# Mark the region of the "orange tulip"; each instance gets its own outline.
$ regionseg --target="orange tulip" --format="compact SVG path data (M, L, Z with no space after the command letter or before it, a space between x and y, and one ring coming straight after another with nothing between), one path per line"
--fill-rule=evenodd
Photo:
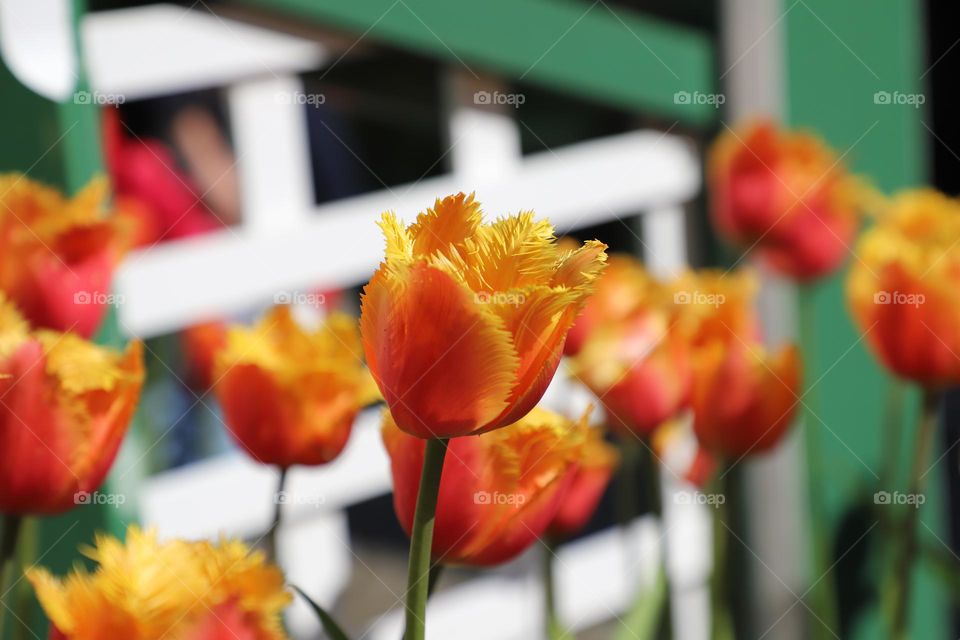
M528 212L484 225L478 202L462 194L438 200L433 208L419 215L416 222L405 229L391 213L384 214L381 225L387 240L386 257L363 292L361 330L368 363L398 426L406 432L421 438L446 438L486 432L516 422L537 404L557 368L566 335L604 265L606 245L593 241L574 251L563 251L556 245L551 225Z
M540 537L553 520L573 478L571 471L580 457L587 427L587 414L577 423L540 408L535 408L517 423L476 437L450 439L441 477L432 545L433 556L439 561L475 566L489 566L504 562L518 555ZM394 488L394 505L400 523L409 534L412 526L426 441L403 432L396 424L388 411L384 413L383 439L390 457Z
M0 512L15 514L53 514L68 510L76 504L76 494L93 492L101 485L114 459L136 407L144 375L141 345L134 340L122 354L87 342L73 333L62 334L47 330L31 331L16 309L0 294L0 460Z
M0 175L0 290L16 303L31 324L63 331L70 330L89 338L97 329L111 300L110 289L113 272L128 243L127 227L120 216L105 216L102 211L107 192L105 180L96 180L72 199L66 199L58 192L20 175Z
M757 282L752 271L727 272L704 270L684 274L672 284L678 319L692 351L692 381L691 406L694 416L694 431L705 452L699 453L688 475L701 479L713 466L708 456L736 459L743 455L765 451L777 443L791 423L800 392L801 368L799 351L790 345L771 355L763 347L755 305Z
M703 448L721 458L736 460L745 455L766 452L779 442L792 422L801 389L801 368L799 352L794 346L785 347L774 354L767 354L759 344L748 345L734 339L725 343L716 341L700 350L694 360L692 404L694 416L694 431Z
M106 535L98 535L95 547L84 553L98 565L92 573L79 566L66 580L58 579L44 569L32 568L26 572L41 605L52 623L50 640L156 640L163 637L173 640L279 640L286 637L279 617L292 598L284 589L284 579L279 569L267 563L262 552L252 552L240 541L223 540L219 543L175 541L159 543L154 532L141 532L135 525L128 528L126 544Z
M276 306L254 328L234 327L228 331L226 346L217 359L218 380L216 394L222 406L231 435L256 461L287 467L297 464L314 465L326 463L338 456L346 444L356 417L361 408L377 399L376 388L362 360L362 351L355 318L339 313L330 315L319 329L309 332L300 327L292 317L288 306Z
M572 479L557 512L548 528L548 533L555 538L572 536L584 527L593 515L606 490L619 461L619 455L616 448L604 441L601 429L587 429L586 440L582 446L580 455L571 471Z
M847 284L847 300L857 324L866 336L866 340L881 362L899 376L933 387L960 384L960 234L960 202L931 190L907 191L895 197L887 213L863 235L856 249L859 260L853 264Z
M834 151L813 135L779 130L770 122L754 122L737 131L728 131L717 140L710 157L708 167L712 219L720 232L740 246L754 248L775 268L802 281L823 276L838 268L848 253L859 224L859 183L846 172Z

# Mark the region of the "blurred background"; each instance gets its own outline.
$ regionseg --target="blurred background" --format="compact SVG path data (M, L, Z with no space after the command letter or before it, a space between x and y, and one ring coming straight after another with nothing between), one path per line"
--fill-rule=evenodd
M271 523L275 473L242 457L225 433L220 410L210 392L210 358L226 321L250 321L273 303L291 303L306 324L337 308L358 313L358 293L382 255L382 238L373 221L388 208L408 220L440 195L475 191L489 217L531 208L568 234L642 256L651 269L669 276L686 265L731 267L745 261L714 239L704 213L704 155L714 135L753 115L817 130L842 153L843 162L870 176L884 190L930 183L952 195L960 191L960 129L954 85L960 65L960 34L945 3L859 0L488 0L479 3L432 0L248 0L169 3L63 0L0 0L0 171L19 171L73 193L95 175L109 175L116 199L127 203L138 244L116 276L113 312L99 340L146 339L149 373L140 412L107 484L123 505L89 505L33 526L46 565L63 572L97 527L121 533L126 522L143 522L168 537L258 536ZM770 343L796 338L799 315L808 313L815 331L803 345L808 380L820 389L808 408L817 429L801 424L777 452L737 469L749 503L742 513L738 606L750 622L751 638L807 638L810 632L805 598L819 580L833 581L841 598L841 638L878 638L874 567L865 561L879 534L870 509L879 471L883 398L893 387L871 359L843 309L842 276L805 291L763 273L762 310ZM328 467L292 470L290 490L314 498L286 506L280 557L289 578L336 613L349 630L370 639L399 637L407 542L393 515L387 461L379 438L377 409L363 414L344 455ZM583 638L610 637L640 583L653 581L660 554L668 560L674 638L705 638L709 635L710 506L665 499L663 522L641 516L629 530L614 528L609 496L585 533L560 547L558 599L563 620ZM495 572L449 571L431 602L431 634L436 638L538 638L541 603L534 550ZM922 519L942 553L956 557L960 540L960 419L957 398L950 398ZM956 585L925 567L913 616L929 638L957 638ZM835 533L829 543L834 562L828 575L813 575L806 513L812 500L823 505ZM589 402L588 392L559 374L546 402L567 411ZM312 613L297 604L288 621L296 638L320 637ZM805 440L815 432L825 459L805 461ZM916 399L907 396L903 414L913 416ZM664 476L665 495L681 488Z

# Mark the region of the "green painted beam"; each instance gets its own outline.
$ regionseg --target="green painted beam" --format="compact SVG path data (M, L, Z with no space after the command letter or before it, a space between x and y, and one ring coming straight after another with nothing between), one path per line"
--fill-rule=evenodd
M845 155L844 161L855 170L864 173L886 192L929 182L924 111L908 105L876 104L875 92L919 93L923 90L924 56L922 4L889 0L781 0L785 15L787 116L789 124L816 130ZM904 473L890 487L882 487L874 474L881 475L883 448L900 447L902 471L913 448L917 404L915 395L910 397L903 415L904 435L900 443L884 441L884 419L893 408L886 402L891 390L891 380L867 351L859 330L851 323L843 293L845 272L800 296L812 325L805 335L804 353L808 379L821 381L806 400L827 426L812 421L819 447L811 461L822 474L812 479L811 492L823 503L828 523L836 530L853 501L870 504L874 490L905 491ZM928 572L917 570L913 604L911 638L948 638L947 590ZM921 519L944 540L944 471L930 473ZM878 602L853 621L845 638L884 638L882 608ZM884 537L877 529L860 552L876 554ZM919 526L921 540L933 537ZM879 580L882 571L875 565L872 576ZM879 582L857 587L880 588ZM841 602L852 594L840 593ZM834 549L835 557L846 550Z
M99 148L96 108L91 105L53 102L37 95L22 85L4 64L0 57L0 93L3 97L3 122L0 127L4 142L0 152L0 172L24 172L34 179L62 188L71 193L77 191L92 177L102 171Z
M383 42L464 65L474 73L489 72L504 76L509 81L522 80L639 112L654 113L693 124L705 124L717 119L717 110L708 97L715 91L716 82L714 42L708 34L643 16L635 12L611 7L601 0L591 3L584 0L485 0L481 2L458 0L233 0L238 3L355 33L358 40Z

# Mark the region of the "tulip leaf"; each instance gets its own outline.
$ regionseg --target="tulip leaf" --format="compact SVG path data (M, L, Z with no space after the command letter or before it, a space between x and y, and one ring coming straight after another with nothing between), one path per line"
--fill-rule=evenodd
M326 635L332 640L349 640L347 635L336 622L331 615L315 602L301 589L295 585L291 585L294 590L308 603L317 615L320 620Z
M614 635L614 640L650 640L657 636L667 599L667 580L665 570L661 568L653 584L640 590L634 604L624 617L618 630Z

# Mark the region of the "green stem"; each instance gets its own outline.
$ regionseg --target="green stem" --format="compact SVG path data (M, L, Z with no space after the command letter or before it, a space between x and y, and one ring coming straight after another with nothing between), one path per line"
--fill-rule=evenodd
M561 626L556 612L554 566L555 544L552 539L545 539L542 557L543 582L545 599L544 604L544 618L546 637L550 640L558 640L564 636L564 632Z
M425 617L429 586L429 579L432 543L436 508L444 460L447 449L447 440L431 439L426 441L423 464L411 536L408 573L405 640L425 640Z
M896 486L897 470L897 463L900 457L903 426L903 409L906 392L905 384L899 379L895 377L890 379L886 402L883 430L885 445L883 455L883 462L880 472L880 479L879 486L885 490L890 487Z
M662 531L666 532L663 509L661 471L658 459L648 442L643 442L640 449L642 469L646 486L647 503L649 511L658 521ZM660 628L663 636L668 638L673 637L673 633L670 600L670 593L668 588L665 595L665 606L661 608ZM661 566L666 576L666 561L669 550L668 536L664 533L661 539Z
M12 609L21 624L17 624L12 635L12 640L23 640L29 637L33 637L31 629L35 627L35 612L33 606L33 590L25 581L20 583L11 595L13 595L13 605ZM38 559L39 523L37 518L23 517L19 533L19 539L16 552L17 560L21 567L29 567L34 565Z
M817 405L817 394L808 389L804 395L807 399L802 405L802 421L805 433L806 456L808 479L813 563L817 576L824 576L829 573L832 565L829 530L827 524L826 510L823 500L825 493L822 480L826 475L823 469L824 454L819 435L818 419L812 407ZM826 639L833 637L829 630L838 628L837 596L834 581L829 577L825 577L814 585L811 595L814 614L819 620L812 621L811 629L816 638ZM816 343L816 324L813 285L801 285L799 298L800 336L805 348L812 379L815 361L813 348Z
M893 622L893 639L902 640L909 638L909 609L911 594L911 574L917 550L916 531L919 512L919 503L910 506L903 521L902 544L895 571L898 589L894 605ZM941 390L924 389L921 413L916 436L916 441L909 482L909 495L916 497L923 490L925 474L924 470L932 448L938 420L938 411L942 394Z
M649 511L662 522L663 517L661 470L659 461L648 443L642 443L641 448L641 463L646 485Z
M734 640L734 635L729 596L729 567L730 563L729 552L731 534L729 521L730 513L727 503L729 497L727 477L728 468L725 467L718 473L712 489L714 496L723 496L723 500L716 503L713 521L713 570L710 582L712 639L717 640Z
M639 497L638 484L639 467L642 454L642 444L631 436L620 438L620 446L621 460L619 468L619 480L617 484L616 507L618 523L622 526L628 526L637 514Z
M616 510L618 522L626 534L630 524L638 514L641 490L640 483L642 477L649 513L663 524L660 472L658 461L648 443L632 436L619 437L621 459L618 474ZM641 607L638 611L641 616L650 611L657 616L656 626L660 627L664 635L669 638L672 634L672 621L670 617L669 590L664 587L661 606ZM633 572L642 551L632 543L626 551L628 560L624 565L630 580L636 578ZM666 552L666 539L662 538L661 569L665 572Z
M285 467L280 467L277 491L274 496L274 514L271 526L264 541L264 545L269 560L273 562L277 562L277 532L280 526L282 515L282 507L285 501L284 493L288 469Z
M0 636L4 635L5 614L7 610L6 601L8 591L13 587L9 586L14 582L14 570L16 549L22 522L22 516L8 514L0 514Z

